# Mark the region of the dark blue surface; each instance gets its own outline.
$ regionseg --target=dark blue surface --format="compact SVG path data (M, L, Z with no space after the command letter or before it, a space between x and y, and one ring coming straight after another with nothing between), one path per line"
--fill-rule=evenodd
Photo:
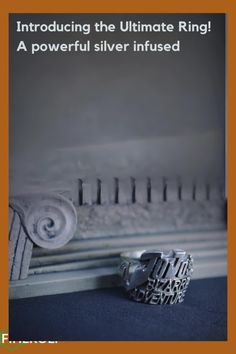
M159 306L136 303L128 299L122 289L116 288L40 297L10 301L10 317L9 330L11 340L56 340L61 341L96 340L200 340L221 341L227 339L227 281L225 277L191 281L184 303L170 306Z

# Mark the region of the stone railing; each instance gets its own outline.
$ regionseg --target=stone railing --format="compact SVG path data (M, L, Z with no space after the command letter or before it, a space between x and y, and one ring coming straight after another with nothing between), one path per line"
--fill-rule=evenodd
M53 193L29 193L10 197L9 216L9 262L10 298L17 298L92 289L104 286L113 286L119 284L117 277L117 265L119 254L125 250L137 249L182 248L194 254L198 268L194 275L198 277L225 275L226 265L226 201L223 184L219 181L184 181L179 178L172 179L164 178L141 179L127 178L115 178L110 180L98 179L79 179L71 184L71 189Z

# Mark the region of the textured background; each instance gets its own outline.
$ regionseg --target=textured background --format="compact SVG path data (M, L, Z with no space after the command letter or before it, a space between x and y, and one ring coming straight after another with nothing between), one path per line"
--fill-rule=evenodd
M225 43L224 32L225 20L223 14L175 15L75 15L18 15L10 15L10 183L11 193L28 189L63 188L65 183L78 177L91 176L124 176L134 175L138 177L149 175L220 176L224 176L224 149L225 101L224 97L225 65L224 49ZM212 31L204 36L195 33L139 34L119 33L90 35L82 38L80 34L49 34L15 33L15 21L44 23L55 19L59 22L75 21L91 23L102 18L106 23L129 19L145 22L174 22L184 19L199 23L212 20ZM25 53L16 53L15 48L21 38L28 42L71 42L84 39L94 41L107 40L117 42L126 42L134 39L141 42L149 39L154 42L173 41L178 39L182 40L182 53L166 53L134 54L130 53L100 54L92 53L78 54L37 54L33 56Z
M222 341L227 340L227 278L213 278L211 279L195 280L190 283L185 300L182 304L159 306L136 303L126 298L124 291L118 288L112 289L103 289L91 291L10 301L10 324L9 331L11 340L103 340L165 340ZM22 326L22 318L24 318L24 326Z

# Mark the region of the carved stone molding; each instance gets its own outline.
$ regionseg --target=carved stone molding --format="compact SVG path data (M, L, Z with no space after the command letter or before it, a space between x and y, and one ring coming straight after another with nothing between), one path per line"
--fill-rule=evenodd
M35 193L31 194L18 195L10 198L9 213L9 280L16 280L23 279L27 277L34 243L40 247L51 249L62 247L72 239L77 227L77 212L71 201L61 195L45 193Z

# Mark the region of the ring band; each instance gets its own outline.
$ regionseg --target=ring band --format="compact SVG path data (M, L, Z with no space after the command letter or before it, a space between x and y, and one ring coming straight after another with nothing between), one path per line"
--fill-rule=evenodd
M121 260L119 270L124 286L130 297L135 301L150 304L157 304L161 305L168 304L174 304L183 302L184 298L193 270L193 259L191 255L180 249L175 249L168 252L165 252L157 250L144 250L129 252L125 252L120 255Z

